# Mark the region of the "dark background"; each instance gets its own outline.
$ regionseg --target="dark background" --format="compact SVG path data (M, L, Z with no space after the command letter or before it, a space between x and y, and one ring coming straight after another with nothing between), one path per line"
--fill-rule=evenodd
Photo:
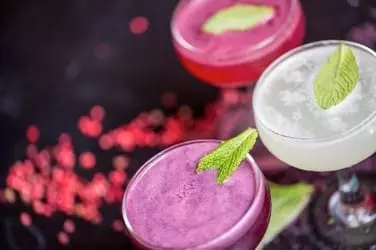
M20 157L25 142L24 131L28 124L37 124L43 132L41 144L53 144L60 132L68 131L79 140L77 148L94 148L91 141L81 139L76 131L76 119L95 104L102 104L106 109L108 115L104 127L108 129L130 120L140 112L158 107L160 95L166 90L176 92L180 102L189 104L199 115L204 105L217 99L218 90L199 81L186 72L177 59L172 48L169 24L172 11L177 4L177 0L48 0L39 1L4 0L0 2L0 187L4 186L8 169L11 163ZM25 249L37 250L37 237L41 238L42 249L131 249L128 241L124 235L112 231L108 224L113 216L111 210L107 211L103 226L95 226L80 220L75 220L77 231L71 238L71 244L66 247L59 245L56 239L57 232L61 230L65 215L57 215L50 218L34 217L31 229L24 228L19 222L19 213L28 209L21 204L11 205L0 204L0 249L8 250ZM373 47L376 36L364 27L373 27L371 1L321 0L302 0L307 22L306 42L325 39L347 39L356 40ZM135 16L145 16L149 21L149 28L145 33L136 35L129 31L129 23ZM155 149L136 152L132 157L132 166L129 172L130 176L147 159L159 150ZM290 244L295 244L294 249L315 249L301 236L281 243L276 249L291 249ZM96 47L104 43L109 44L110 51L105 58L98 58L94 52ZM98 167L102 171L106 171L106 165Z

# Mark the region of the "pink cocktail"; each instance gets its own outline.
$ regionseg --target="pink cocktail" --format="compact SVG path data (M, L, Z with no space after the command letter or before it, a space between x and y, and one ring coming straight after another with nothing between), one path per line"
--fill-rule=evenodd
M237 1L231 0L182 0L178 5L172 19L172 27L173 44L182 63L192 74L208 83L223 87L233 87L246 86L256 82L263 70L275 59L286 52L302 43L305 32L305 21L299 0L241 0ZM245 6L260 6L272 9L271 13L248 29L231 27L218 34L205 31L204 26L208 19L220 11L240 5ZM234 17L227 22L237 22Z
M250 155L246 159L225 184L219 186L216 182L216 171L212 170L203 172L198 174L195 172L199 159L219 145L219 141L213 140L199 140L182 143L169 148L155 156L142 166L130 182L125 193L123 203L123 215L127 230L136 246L143 249L255 249L265 233L269 220L271 204L268 188L264 178L256 163Z

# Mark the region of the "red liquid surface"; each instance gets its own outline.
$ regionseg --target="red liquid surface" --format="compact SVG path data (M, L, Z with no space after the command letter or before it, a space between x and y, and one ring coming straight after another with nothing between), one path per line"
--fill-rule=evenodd
M305 29L305 19L299 2L294 0L266 0L262 1L250 0L237 1L219 0L215 2L214 0L193 0L189 1L183 0L176 9L172 24L174 45L178 55L183 65L194 75L198 78L216 86L225 87L236 87L249 85L254 83L268 65L281 55L290 50L300 45L304 39ZM275 16L269 20L252 28L247 31L241 31L231 32L219 35L213 35L203 34L201 26L213 13L225 7L228 7L237 3L260 4L271 6L276 10ZM191 18L195 16L193 20Z

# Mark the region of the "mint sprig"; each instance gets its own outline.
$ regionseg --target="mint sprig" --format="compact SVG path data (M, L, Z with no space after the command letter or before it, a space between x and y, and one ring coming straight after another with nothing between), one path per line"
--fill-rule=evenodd
M228 179L239 166L241 162L245 159L250 150L254 147L258 134L256 130L257 129L249 128L243 132L235 137L226 141L224 141L216 148L211 152L201 158L195 172L199 173L206 170L213 169L218 169L217 178L217 183L222 184Z
M275 9L270 6L254 5L248 4L240 3L220 10L210 17L202 26L202 30L207 33L214 35L220 35L228 31L243 31L248 30L252 28L257 25L267 21L272 18L275 14Z
M359 79L359 69L356 60L356 58L351 48L341 43L336 51L331 55L326 63L322 66L315 79L314 86L314 93L318 106L325 110L326 110L342 102L354 89Z

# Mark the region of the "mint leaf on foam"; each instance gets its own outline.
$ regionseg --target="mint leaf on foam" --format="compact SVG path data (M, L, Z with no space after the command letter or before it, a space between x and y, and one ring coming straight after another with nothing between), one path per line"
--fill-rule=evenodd
M269 6L258 5L254 5L248 4L240 3L220 10L210 17L202 26L202 30L207 33L214 35L220 35L226 32L231 31L245 31L250 29L262 23L264 23L274 17L276 12L274 8Z
M223 142L211 152L207 154L201 158L195 172L199 173L206 170L213 169L217 169L217 183L222 184L229 178L247 156L249 152L255 145L258 134L256 130L257 129L249 128L245 130L245 131L233 138Z
M339 104L349 96L356 86L359 80L359 70L355 56L351 48L341 43L336 50L331 55L326 63L322 65L314 81L314 93L318 106L323 109L326 110Z

